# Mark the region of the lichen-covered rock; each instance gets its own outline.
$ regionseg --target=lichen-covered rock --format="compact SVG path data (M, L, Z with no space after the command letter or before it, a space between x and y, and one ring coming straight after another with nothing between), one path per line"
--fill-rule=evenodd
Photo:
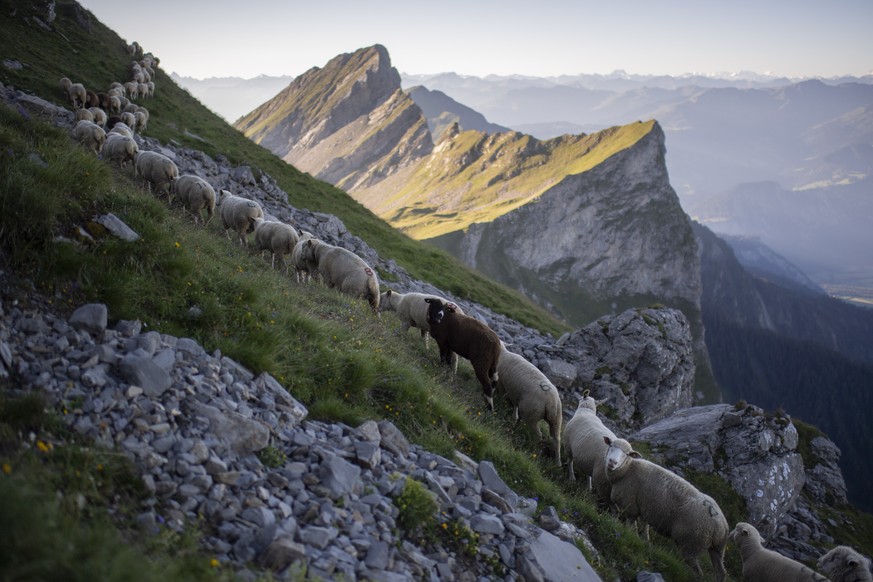
M606 407L613 411L608 417L626 430L639 428L668 416L677 410L691 406L695 366L690 328L687 318L679 310L664 308L628 310L616 316L606 316L563 338L560 345L548 348L549 357L574 364L577 373L572 385L572 390L580 392L589 388L596 399L607 399Z
M760 407L748 406L739 409L729 405L714 405L680 410L675 414L632 435L631 439L646 442L653 446L656 461L675 468L703 472L714 472L723 477L746 502L747 512L745 519L760 529L763 535L769 539L788 512L794 509L806 479L802 458L797 451L798 434L789 417L764 414Z

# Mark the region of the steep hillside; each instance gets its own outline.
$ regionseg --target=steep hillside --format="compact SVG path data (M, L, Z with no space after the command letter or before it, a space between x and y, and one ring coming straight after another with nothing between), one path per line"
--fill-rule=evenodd
M512 409L501 402L496 413L481 413L481 394L465 362L454 375L420 341L397 334L394 319L374 316L363 302L320 285L298 285L253 250L229 242L217 220L197 226L177 202L152 194L128 168L118 168L71 141L74 113L39 97L52 98L62 49L83 62L61 61L65 74L76 75L76 64L96 77L103 61L130 63L125 44L74 3L62 3L54 21L41 3L2 7L3 54L32 42L4 66L23 91L0 84L0 471L0 564L12 579L219 580L268 578L369 579L532 577L538 579L634 579L644 569L681 582L693 578L673 543L657 535L649 542L594 503L591 494L568 480L548 449L511 422ZM791 555L810 563L833 540L869 550L868 517L847 506L832 444L813 430L800 433L789 417L747 405L697 408L707 418L689 430L670 430L678 456L696 467L685 475L717 500L732 523L750 516L793 527L802 518L806 531L792 534ZM689 323L678 310L654 306L603 317L557 341L464 297L454 299L492 326L504 341L547 372L571 406L585 388L609 400L601 415L624 434L658 419L686 426L682 409L691 399L694 363ZM412 249L427 268L455 268L472 289L476 280L438 253L382 234L371 214L348 211L336 191L323 185L316 193L346 212L352 229L335 215L290 203L292 188L321 186L231 132L158 71L152 121L168 140L137 134L138 147L170 156L183 171L256 201L278 220L301 226L364 257L394 289L451 293L411 276L386 249ZM751 475L778 476L763 491L730 485ZM728 575L739 576L737 556L728 553ZM762 444L748 455L748 441Z
M697 220L718 233L742 236L755 236L799 267L813 280L826 288L830 284L844 285L856 281L870 282L873 278L870 250L873 246L873 232L870 228L868 217L873 215L873 178L858 172L844 184L795 190L787 189L774 182L748 183L687 205L689 213ZM863 298L869 302L873 297L869 284Z
M804 419L815 419L815 424L827 432L843 451L842 463L852 501L871 511L871 475L861 443L868 443L873 436L864 418L873 394L873 356L869 348L873 339L873 311L792 286L787 287L747 273L736 259L730 247L706 228L695 223L695 232L701 246L702 300L703 321L706 327L708 349L714 373L728 401L743 399L770 408L781 407Z
M377 45L368 49L336 57L321 69L315 68L297 77L288 87L273 98L236 122L235 126L253 140L300 169L348 191L364 186L380 179L382 175L370 169L413 164L431 151L433 145L424 117L411 99L400 90L398 73L391 65L385 47Z

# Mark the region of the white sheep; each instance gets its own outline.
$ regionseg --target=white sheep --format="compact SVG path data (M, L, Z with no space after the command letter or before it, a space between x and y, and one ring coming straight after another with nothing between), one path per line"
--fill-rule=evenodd
M817 562L817 568L827 575L832 582L873 582L873 575L870 570L870 560L849 546L837 546L819 558Z
M754 581L772 581L789 580L793 582L816 582L827 581L825 577L799 562L762 546L761 537L757 529L749 523L739 522L729 535L730 540L738 547L742 560L742 579L749 582Z
M87 109L92 115L93 120L98 126L105 127L108 118L104 110L99 107L91 107Z
M132 132L136 132L137 128L137 121L135 115L132 113L127 111L123 111L120 116L123 123L129 127Z
M606 476L605 459L608 446L602 437L606 436L613 440L618 438L611 430L606 427L596 413L596 407L606 400L596 401L586 390L579 401L574 415L566 424L562 437L565 452L568 458L568 472L570 481L575 481L575 469L579 469L588 479L589 489L593 489L600 498L608 502L610 498L610 484Z
M255 219L264 217L263 208L255 201L234 195L226 190L220 190L219 197L217 201L219 208L219 214L222 221L222 225L229 240L230 240L229 230L233 229L237 233L240 244L246 246L247 234L253 232Z
M305 240L316 238L310 233L302 230L299 234L298 241L292 252L291 258L291 262L295 269L296 281L299 283L304 283L314 278L318 278L317 265L314 259L307 259L303 253Z
M561 431L563 420L563 409L560 397L556 388L540 370L521 355L508 351L501 342L502 349L497 366L497 389L502 391L515 408L515 416L516 422L521 417L529 428L538 438L543 439L539 423L543 419L548 425L553 447L558 465L561 466Z
M202 220L201 211L206 209L207 215L204 226L212 220L216 204L216 193L211 184L199 176L187 174L178 177L172 184L176 195L186 210L193 215L195 224Z
M86 90L83 84L79 83L74 83L67 77L60 78L60 86L66 93L68 98L72 104L74 109L78 109L84 107L87 97Z
M380 295L380 310L385 311L394 311L401 323L402 333L405 335L411 327L418 328L426 348L428 346L429 332L430 327L427 321L428 304L423 299L428 298L440 298L434 295L412 292L404 294L389 289ZM453 304L456 312L463 314L463 309Z
M299 237L295 228L288 224L276 221L267 221L262 218L256 218L254 228L254 245L257 250L263 251L267 250L271 252L271 268L275 268L275 259L278 254L287 273L289 267L285 257L293 252Z
M718 504L709 496L701 492L683 478L656 464L643 459L632 448L629 442L623 439L612 439L606 435L604 442L609 446L605 458L606 474L611 486L611 501L624 516L630 519L640 518L659 533L674 540L687 564L702 577L702 571L698 559L700 553L707 549L717 582L721 582L725 579L724 554L729 531L727 522Z
M106 140L106 132L99 126L92 121L84 120L79 120L72 131L72 135L82 146L95 152L99 153L103 146Z
M134 138L134 134L130 127L126 126L128 125L123 122L119 121L114 123L108 133L113 135L113 133L123 135L132 139Z
M138 98L138 83L135 81L129 81L124 84L125 96L132 100Z
M123 168L129 162L135 162L139 149L137 144L133 138L114 132L109 132L101 154L102 159L107 159L118 164Z
M94 122L94 117L92 112L88 109L76 109L75 115L77 122L84 120Z
M148 117L144 113L140 111L135 111L134 115L136 126L141 134L146 129Z
M376 273L365 261L349 250L329 244L314 238L304 242L302 256L304 260L316 260L319 276L328 287L339 289L341 292L366 299L374 312L379 315L378 309L380 300L379 285Z
M149 188L154 187L155 195L166 189L168 197L168 202L171 202L172 196L172 187L173 181L179 177L179 171L177 166L172 160L160 153L151 151L141 151L136 155L135 165L136 173L140 175L149 184Z
M108 108L110 113L117 114L121 112L122 106L121 97L116 95L109 95L109 104Z

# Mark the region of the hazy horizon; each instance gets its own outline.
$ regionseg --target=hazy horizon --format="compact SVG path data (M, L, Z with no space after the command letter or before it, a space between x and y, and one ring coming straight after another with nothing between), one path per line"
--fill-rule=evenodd
M330 3L253 0L243 6L222 0L179 2L151 0L148 13L132 0L81 0L82 5L129 42L135 41L161 59L163 69L196 79L219 77L296 76L315 66L320 67L336 56L380 43L388 49L393 65L404 74L425 75L453 72L466 76L513 75L544 77L584 74L608 74L619 70L638 75L678 75L749 71L791 78L861 76L873 72L873 3L868 0L838 0L832 3L780 0L764 3L753 0L738 0L731 4L691 3L669 0L659 3L631 0L619 3L604 3L581 0L551 0L534 5L492 0L473 3L447 0L438 6L386 0L364 3L340 0Z

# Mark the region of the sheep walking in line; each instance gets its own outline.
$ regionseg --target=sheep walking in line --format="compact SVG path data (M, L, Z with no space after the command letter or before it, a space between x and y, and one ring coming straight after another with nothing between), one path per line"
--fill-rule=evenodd
M202 211L206 209L207 215L204 226L212 220L216 204L216 194L211 184L197 175L185 174L176 179L173 184L176 195L187 212L192 214L195 225L202 220Z
M67 77L60 78L60 87L64 90L74 109L84 108L87 98L87 92L83 84L79 83L74 83Z
M78 121L72 132L73 137L84 147L94 152L95 154L100 152L106 140L107 135L103 128L99 126L92 121L84 120Z
M607 502L610 500L611 487L606 475L605 457L609 447L602 437L609 437L612 441L618 438L611 430L606 427L596 413L596 407L604 402L595 400L586 389L573 416L567 423L563 435L564 449L568 457L568 472L570 481L575 481L575 469L579 469L588 479L588 488L594 490L599 498Z
M870 560L849 546L836 546L818 559L816 567L830 578L831 582L873 582L873 575L870 570Z
M560 397L556 388L541 371L522 356L507 350L501 341L501 351L497 367L498 380L496 387L502 391L515 408L515 416L516 422L521 417L527 426L539 439L543 438L539 423L542 419L547 423L558 466L561 466L561 432L563 420L563 409Z
M114 132L107 133L106 141L102 149L101 158L116 163L123 169L129 161L133 165L139 152L138 146L134 139L120 133Z
M719 506L711 497L702 493L684 479L662 467L641 458L625 439L604 438L608 447L605 459L606 473L611 485L611 500L618 510L630 519L640 518L659 533L673 540L688 565L702 577L702 570L698 561L699 554L704 550L708 552L717 581L721 582L725 579L724 555L729 530L727 522Z
M165 190L166 190L168 198L168 202L171 202L172 196L172 187L173 183L179 176L179 170L175 163L167 157L157 152L149 151L141 151L136 155L135 166L136 173L141 176L148 183L150 190L153 186L156 195Z
M301 231L298 237L298 241L292 252L291 258L291 262L295 269L296 282L301 283L305 283L314 278L318 278L317 264L314 260L305 258L303 251L305 247L304 243L308 240L315 238L311 233L305 231Z
M78 109L75 111L75 115L77 122L84 120L94 122L94 116L92 112L88 109Z
M263 209L257 202L243 197L236 196L226 190L220 190L217 202L219 213L226 236L230 239L229 231L233 229L237 234L240 245L245 246L247 241L247 235L253 232L255 219L264 217Z
M275 262L278 254L287 274L289 267L286 256L291 254L298 241L298 234L294 227L286 223L275 221L267 221L262 218L256 218L254 228L254 245L257 250L271 252L271 268L275 269Z
M114 133L123 135L132 139L133 139L134 135L132 130L126 124L119 120L117 121L111 118L107 121L107 125L111 126L109 130L110 134Z
M91 113L93 121L98 125L102 127L105 127L108 118L104 110L99 107L91 107L87 110Z
M317 271L324 282L328 287L335 288L346 294L366 299L374 313L378 314L380 298L378 277L375 272L365 261L349 250L329 244L314 238L305 241L302 252L303 260L314 260L317 264Z
M827 581L825 577L799 562L763 547L760 534L754 526L744 522L739 522L729 535L730 539L739 549L742 560L742 579L747 582L766 581L818 582Z
M497 369L501 351L501 343L496 333L486 325L475 318L457 313L449 303L437 298L425 298L424 301L429 305L427 319L431 334L439 348L441 361L452 366L451 354L455 353L469 360L482 387L485 400L490 410L494 411L493 395L498 379Z

